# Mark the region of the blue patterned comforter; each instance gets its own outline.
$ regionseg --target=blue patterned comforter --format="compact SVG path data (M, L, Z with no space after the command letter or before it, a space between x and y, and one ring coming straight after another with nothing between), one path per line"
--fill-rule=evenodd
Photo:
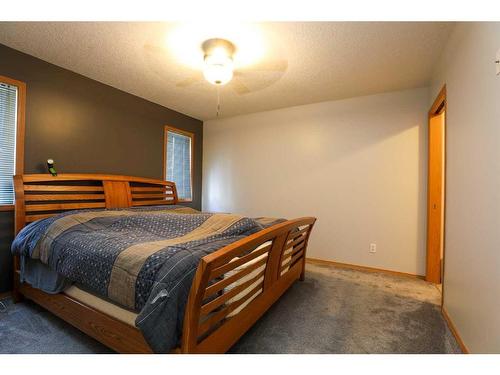
M200 259L204 256L264 228L258 220L237 215L204 213L182 206L147 207L107 210L87 210L71 211L32 223L24 228L15 239L12 246L12 252L25 258L37 259L64 277L84 288L119 305L139 313L135 323L155 352L167 352L179 344L181 335L184 312L193 277ZM274 222L266 220L266 226Z

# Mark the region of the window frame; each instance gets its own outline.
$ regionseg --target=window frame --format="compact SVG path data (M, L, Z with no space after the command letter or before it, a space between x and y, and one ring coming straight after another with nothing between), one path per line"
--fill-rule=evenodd
M15 157L15 174L20 175L24 173L24 151L25 129L25 120L26 98L26 83L6 76L0 75L0 82L5 83L12 86L16 86L18 91L17 102L17 120L16 129L15 150L16 148ZM15 203L10 205L0 205L0 211L14 211Z
M190 179L191 195L191 199L178 199L178 202L182 202L187 203L193 202L194 193L193 186L193 177L194 169L193 165L194 161L194 145L195 137L194 133L180 129L167 125L164 126L163 147L163 180L166 180L167 176L167 171L168 149L168 132L170 132L181 135L189 137L191 140L191 147L190 170Z

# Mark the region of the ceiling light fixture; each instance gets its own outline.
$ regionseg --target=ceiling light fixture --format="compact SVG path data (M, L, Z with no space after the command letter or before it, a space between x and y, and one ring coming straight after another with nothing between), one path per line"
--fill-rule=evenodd
M236 50L234 44L227 40L216 38L205 40L202 45L202 49L204 53L204 63L203 73L206 80L215 85L223 85L227 83L232 79L234 66L233 61L233 56Z
M181 22L175 24L165 32L165 43L174 58L183 66L196 70L202 71L205 65L204 61L205 53L201 47L204 42L212 38L223 39L231 42L237 48L231 56L234 64L234 70L249 67L261 61L266 53L266 48L269 38L264 36L262 24L257 23L232 21L225 18L220 20Z

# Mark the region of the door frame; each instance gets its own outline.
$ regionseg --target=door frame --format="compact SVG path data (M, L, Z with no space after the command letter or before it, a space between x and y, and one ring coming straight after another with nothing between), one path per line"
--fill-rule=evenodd
M446 85L444 85L434 101L428 113L428 153L427 190L427 214L426 247L426 281L437 283L440 281L442 285L442 294L444 294L444 274L445 252L446 224L446 209L447 187L446 181L447 145L447 114ZM443 236L442 240L443 246L443 259L442 272L441 269L441 264L439 264L439 275L438 275L430 269L435 269L434 259L438 258L440 260L440 256L436 257L435 250L437 248L429 246L430 242L430 226L429 228L431 210L430 193L430 133L431 119L445 111L444 126L444 152L443 171L444 195L442 203L443 216L442 227Z

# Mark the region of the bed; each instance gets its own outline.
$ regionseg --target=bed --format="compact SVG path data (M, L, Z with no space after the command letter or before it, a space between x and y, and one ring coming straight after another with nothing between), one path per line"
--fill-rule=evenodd
M39 173L14 176L16 239L13 246L18 251L14 257L14 302L28 298L112 349L121 353L225 353L295 281L304 278L306 249L315 218L307 217L290 220L261 218L247 218L232 214L204 213L179 205L175 184L168 181L128 176L93 174L62 174L54 176ZM70 282L55 293L41 290L37 282L28 283L24 275L39 262Z

